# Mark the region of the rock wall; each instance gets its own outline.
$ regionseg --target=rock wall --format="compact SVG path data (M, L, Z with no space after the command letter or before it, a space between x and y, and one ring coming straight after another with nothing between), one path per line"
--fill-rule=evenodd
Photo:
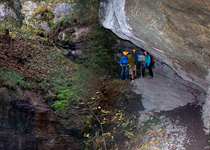
M73 7L74 5L70 3L59 3L54 6L53 7L52 9L55 15L55 19L54 20L55 22L63 16L69 14L72 10L73 12ZM35 9L39 6L38 5L36 2L30 1L23 1L22 4L22 9L21 11L24 16L25 16L24 21L26 24L30 24L29 21L30 17ZM5 16L10 15L16 18L17 18L13 10L8 8L6 10L5 5L1 4L0 7L0 20L4 20ZM42 27L43 29L47 30L50 28L46 25L47 24L43 22L42 24L37 23L37 25Z
M145 109L145 112L156 112L173 110L179 107L185 106L186 105L190 103L196 103L196 102L202 105L204 103L205 99L205 92L202 88L197 85L182 79L182 78L175 73L172 69L165 64L163 64L160 62L156 60L155 68L153 68L153 70L154 78L150 78L149 75L144 78L135 79L132 83L135 87L133 89L135 93L142 95L142 102Z
M128 40L140 47L150 52L155 57L168 65L179 75L186 80L195 83L207 91L210 85L210 20L209 22L210 14L210 0L186 0L182 1L164 0L152 0L148 1L142 0L105 0L101 2L100 15L100 22L104 27L113 31L118 36L123 39ZM208 114L210 107L209 96L207 96L203 114L204 114L204 121L207 131L209 131L210 126L209 122L210 118Z
M153 55L163 62L167 63L170 66L181 76L185 79L195 83L207 90L209 84L206 79L209 73L210 63L210 29L209 25L210 11L210 4L209 0L200 1L196 0L177 1L169 0L153 0L149 1L141 0L109 0L107 1L101 2L101 6L100 19L103 26L112 30L115 34L124 39L132 42L138 46L148 50Z
M205 131L206 133L210 133L210 88L209 88L207 93L205 105L203 107L203 118L205 127Z
M13 10L6 7L4 6L6 5L0 4L0 21L4 20L6 17L6 16L10 15L14 17L14 18L18 18L17 17L14 11Z
M0 149L3 150L64 150L75 150L81 148L81 136L74 133L74 136L72 130L68 130L63 127L56 119L55 115L53 113L52 109L47 106L43 100L41 96L33 92L26 91L22 91L18 88L16 93L6 88L0 88Z
M53 7L53 10L55 14L55 20L59 19L60 18L64 15L68 15L69 13L73 11L73 6L75 5L68 3L59 3Z

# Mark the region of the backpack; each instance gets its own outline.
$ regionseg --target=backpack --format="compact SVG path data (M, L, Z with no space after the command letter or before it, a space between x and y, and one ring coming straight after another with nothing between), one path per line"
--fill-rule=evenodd
M150 54L151 58L151 66L153 67L155 63L155 60L153 56L151 55Z

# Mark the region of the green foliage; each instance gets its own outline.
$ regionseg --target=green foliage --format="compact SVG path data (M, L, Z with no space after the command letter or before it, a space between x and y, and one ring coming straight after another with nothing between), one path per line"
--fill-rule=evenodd
M47 2L53 5L57 4L58 3L74 3L75 0L46 0Z
M15 89L16 87L17 86L18 86L24 89L35 89L37 88L35 84L33 82L29 82L25 80L24 79L24 78L19 75L16 74L8 70L7 70L0 68L0 83L1 83L0 85Z
M56 96L61 100L67 100L72 101L73 100L77 100L76 92L75 91L71 91L68 89L64 89L66 90L63 90L60 92L61 93Z
M49 33L49 37L52 39L56 40L55 37L57 37L57 36L60 31L64 31L66 28L72 26L70 27L81 25L99 24L98 20L99 8L100 1L98 0L90 0L86 1L82 0L68 0L72 3L74 3L74 11L67 15L64 15L58 20L52 26ZM53 2L56 3L58 2ZM60 0L56 0L58 1ZM52 1L51 3L53 3Z
M45 55L44 58L42 58L36 61L31 63L30 66L36 70L37 69L41 68L41 75L40 80L42 81L41 84L42 89L46 92L49 90L53 92L53 93L57 95L58 94L63 90L66 89L71 86L72 80L72 76L76 74L77 68L77 66L72 63L72 62L55 50L51 50L41 55ZM44 50L39 50L42 51Z
M62 15L62 17L57 20L56 21L53 25L52 25L50 30L53 32L57 29L61 27L65 27L65 25L72 26L76 25L74 23L73 21L72 23L72 19L71 16L67 15Z
M1 30L7 30L8 28L9 27L4 24L1 24L0 29Z
M86 1L84 0L75 0L76 5L75 8L75 16L79 23L82 24L87 24L98 23L98 19L99 9L100 0L90 0Z
M65 89L61 91L60 92L57 96L57 98L60 100L55 101L53 105L52 106L55 110L56 114L57 113L63 110L66 110L69 104L73 103L71 102L76 102L78 101L78 97L77 94L76 89L69 90L68 88L66 89Z
M98 23L98 14L100 1L98 0L87 0L89 1L81 0L64 0L65 2L69 3L73 3L77 4L74 7L74 12L70 12L70 14L62 16L59 20L58 19L54 25L53 25L52 29L54 29L62 25L69 24L67 25L72 26L76 24L84 25ZM57 3L62 1L63 0L58 0L54 1L51 0L49 3L50 3L53 5L55 5Z
M49 27L53 26L54 22L54 19L55 15L53 11L51 6L45 3L41 5L34 9L33 13L30 17L29 22L38 29L40 30L42 29L40 25L42 22L46 22L47 23Z
M102 27L97 26L97 27L94 28L91 36L91 40L86 44L88 45L86 50L84 50L84 55L78 59L79 63L83 63L83 65L91 70L95 76L105 76L109 75L112 76L119 75L115 73L118 72L119 66L115 61L114 58L114 51L112 48L112 47L115 43L116 42L114 37L112 33Z
M55 113L58 113L64 110L67 110L67 106L71 103L70 102L66 100L62 100L60 101L55 101L53 105L52 104L52 108L56 109L55 110Z

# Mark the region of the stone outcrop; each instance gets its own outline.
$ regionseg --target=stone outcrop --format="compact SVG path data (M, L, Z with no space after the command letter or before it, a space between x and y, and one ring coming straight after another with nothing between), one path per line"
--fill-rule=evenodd
M53 10L55 14L55 20L59 19L60 18L64 15L68 15L69 13L73 11L73 4L69 3L59 3L53 7Z
M118 36L123 39L128 40L140 47L150 52L154 57L167 64L183 78L198 85L207 91L210 85L210 20L209 22L210 14L210 0L186 0L182 1L164 0L152 0L148 1L142 0L105 0L101 2L100 15L100 21L103 26L113 31ZM208 118L210 118L207 112L210 107L209 98L207 98L204 110L204 122L207 129L210 127Z
M21 13L25 15L24 21L26 24L30 24L36 28L38 28L35 26L39 26L43 28L42 29L48 30L49 28L46 22L42 22L40 25L40 23L36 23L36 25L30 23L29 20L32 14L33 14L34 8L35 10L38 6L38 4L36 2L32 1L23 1L22 4L22 8ZM54 6L53 7L52 9L55 16L54 20L55 22L63 16L68 14L73 11L73 7L74 5L70 3L59 3ZM5 17L9 15L15 17L13 18L17 18L17 17L15 13L12 9L4 7L6 6L2 4L0 4L0 20L4 20L5 18Z
M196 102L202 104L205 100L205 91L200 87L199 86L185 80L184 80L174 72L171 68L166 65L156 61L155 68L153 69L154 77L155 78L151 78L147 76L146 75L144 79L141 78L137 79L132 82L134 85L134 91L138 94L142 95L142 102L146 112L151 111L157 112L173 110L179 107L185 106L189 103L194 103Z
M26 91L22 91L18 88L16 93L6 88L0 88L0 149L5 150L71 150L80 149L81 145L81 135L75 135L76 131L70 130L65 129L56 119L55 115L54 115L52 110L43 100L41 96L33 92Z
M209 23L210 13L210 2L206 0L201 1L197 0L175 1L169 0L154 0L150 1L140 0L109 0L101 3L101 10L100 17L102 25L107 28L112 30L119 37L132 42L138 46L148 51L161 61L166 63L170 66L181 76L185 79L197 84L206 90L209 86L209 82L207 82L207 77L209 73L210 65L210 27Z

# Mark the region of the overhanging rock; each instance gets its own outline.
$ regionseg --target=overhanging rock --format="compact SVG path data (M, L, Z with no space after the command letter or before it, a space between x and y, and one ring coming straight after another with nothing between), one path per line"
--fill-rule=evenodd
M172 0L152 0L148 1L142 0L105 0L101 2L100 15L100 21L103 26L111 30L118 36L123 39L128 40L140 47L148 51L157 58L170 66L182 77L186 80L193 82L200 86L207 91L208 87L210 84L209 78L210 66L210 20L209 22L210 14L210 1L208 0L201 1L197 0L174 1Z

